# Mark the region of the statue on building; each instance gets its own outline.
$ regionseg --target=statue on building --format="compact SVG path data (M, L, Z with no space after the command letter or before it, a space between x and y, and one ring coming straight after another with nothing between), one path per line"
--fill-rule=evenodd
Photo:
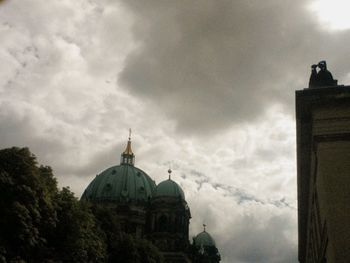
M337 84L337 80L334 80L332 74L327 70L327 66L326 61L321 61L317 64L313 64L311 67L311 73L309 83L309 88L315 88L331 86L336 86ZM319 69L319 71L317 71L317 66Z

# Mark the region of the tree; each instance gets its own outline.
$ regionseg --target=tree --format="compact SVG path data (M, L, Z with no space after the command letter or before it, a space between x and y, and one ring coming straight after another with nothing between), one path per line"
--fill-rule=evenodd
M112 262L159 263L163 261L159 250L148 241L125 233L121 230L116 212L107 206L93 205L86 202L79 202L68 187L59 190L51 168L47 166L39 166L34 155L26 148L12 148L0 150L0 263L5 262L19 263L32 262Z
M43 229L49 229L55 226L56 222L56 215L52 201L52 196L48 196L43 179L50 181L51 187L55 187L56 183L53 178L48 178L46 174L47 168L37 166L35 156L31 154L28 148L14 148L8 149L0 150L0 191L1 195L0 202L0 210L2 214L0 221L0 245L3 254L7 258L15 258L19 260L37 259L39 260L46 245L45 233L43 233Z
M51 242L56 251L56 260L61 260L65 262L104 262L106 259L106 246L103 232L97 227L94 216L89 208L86 204L79 202L72 192L67 188L63 188L58 194L56 198L58 225L57 223Z
M0 222L0 260L18 262L45 262L50 261L58 262L62 261L79 262L103 262L106 257L105 241L100 236L100 232L95 223L95 219L89 208L77 200L67 187L59 191L57 187L57 182L53 175L50 167L44 166L38 166L35 156L26 148L14 148L0 150L0 209L1 213Z

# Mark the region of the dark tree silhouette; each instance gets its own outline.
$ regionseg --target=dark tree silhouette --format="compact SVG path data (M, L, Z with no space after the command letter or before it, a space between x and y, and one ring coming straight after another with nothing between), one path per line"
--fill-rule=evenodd
M53 175L50 167L38 166L34 155L26 148L13 148L0 150L0 209L1 213L0 222L0 250L2 261L45 262L49 261L92 262L97 262L105 259L105 244L99 237L95 222L94 216L87 207L79 202L66 187L60 192L57 187L57 182Z
M9 259L15 259L28 261L41 259L42 252L46 251L47 245L46 232L55 227L57 220L53 198L57 189L56 183L55 179L51 176L51 170L46 167L38 167L35 158L27 148L13 148L0 151L0 209L1 213L0 222L0 245L3 257Z
M137 263L150 262L162 262L162 258L157 248L148 241L136 238L121 231L117 216L114 211L105 206L94 205L84 202L80 202L68 188L58 189L56 180L50 167L37 165L35 156L26 148L14 148L0 150L0 262L87 262L133 262Z

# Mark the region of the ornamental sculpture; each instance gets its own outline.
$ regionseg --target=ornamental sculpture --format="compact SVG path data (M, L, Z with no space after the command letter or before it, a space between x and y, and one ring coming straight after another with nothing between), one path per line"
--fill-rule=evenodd
M309 88L329 87L330 86L337 86L337 80L334 80L332 74L327 70L327 66L326 61L321 61L317 64L313 64L311 67L311 73L309 83ZM318 72L317 68L319 68Z

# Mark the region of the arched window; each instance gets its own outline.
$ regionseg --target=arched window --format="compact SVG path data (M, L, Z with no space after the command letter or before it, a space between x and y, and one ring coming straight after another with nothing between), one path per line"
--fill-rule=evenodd
M165 215L161 215L158 220L158 222L159 228L158 228L160 232L166 232L168 228L168 219Z

